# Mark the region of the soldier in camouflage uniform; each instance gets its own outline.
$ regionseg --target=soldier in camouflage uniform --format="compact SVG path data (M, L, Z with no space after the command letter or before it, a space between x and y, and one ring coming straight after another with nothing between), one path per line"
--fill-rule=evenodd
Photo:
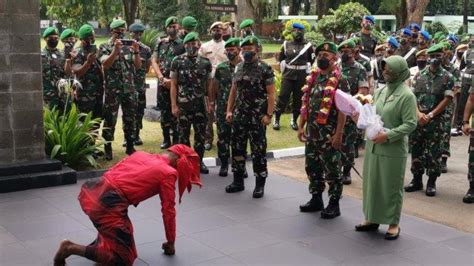
M426 196L435 196L436 192L436 181L441 173L441 159L442 153L440 140L443 134L443 122L442 115L452 99L453 93L454 79L451 74L441 67L444 47L442 44L437 44L428 49L427 53L430 58L430 66L425 68L414 79L413 85L418 107L418 125L416 129L412 134L410 138L410 143L412 158L412 165L411 170L413 178L410 184L405 187L406 192L418 191L423 189L422 177L425 171L429 178L427 183L426 192Z
M187 53L176 57L172 60L170 76L171 80L171 104L172 112L178 119L179 143L190 146L190 131L192 126L194 130L194 149L201 158L200 168L200 172L208 175L209 171L203 162L204 152L205 133L207 122L207 112L213 112L212 106L208 103L214 101L211 91L212 85L211 78L212 66L209 59L199 56L198 53L201 43L197 33L192 32L187 35L183 41ZM209 100L205 96L209 94Z
M160 120L163 137L163 143L160 145L161 149L167 149L173 144L178 144L178 136L177 119L173 115L171 111L171 106L170 89L171 85L170 72L172 60L178 55L182 54L182 41L178 36L179 25L177 17L169 17L165 22L166 30L168 37L160 40L156 44L152 58L152 66L158 78L158 100L161 110ZM171 141L171 134L173 137L173 141Z
M215 74L215 82L213 91L216 101L216 115L217 133L218 139L217 143L218 153L218 158L220 159L221 165L219 173L220 176L227 176L228 172L228 167L230 155L231 135L232 130L231 125L226 121L227 105L233 78L236 66L242 61L240 55L240 38L231 38L225 42L226 56L227 54L228 61L222 63L217 66Z
M71 52L73 52L74 46L77 40L76 39L76 33L74 30L70 29L66 29L61 33L60 38L61 42L63 43L64 47L63 53L66 59L72 59L72 55Z
M103 111L104 80L101 63L97 58L97 49L95 45L95 34L92 26L86 24L80 27L78 34L82 44L75 50L76 57L73 60L73 70L76 77L82 85L81 89L76 91L76 104L80 112L85 113L92 113L93 118L102 117Z
M235 71L227 108L227 121L232 123L232 160L233 182L226 187L226 193L233 193L244 190L245 157L246 153L247 141L251 142L250 143L253 169L256 180L256 184L253 193L253 198L260 198L264 196L264 186L268 175L266 155L267 142L266 135L266 126L270 124L273 113L275 98L274 74L272 68L264 62L259 60L258 55L260 40L256 37L251 35L244 38L241 43L242 54L245 61L238 64Z
M280 130L280 117L282 113L284 113L291 96L293 101L292 106L292 117L290 125L293 130L298 130L297 121L300 113L302 92L301 89L305 83L307 74L311 66L314 62L314 50L311 44L306 42L304 39L305 26L299 23L294 23L292 31L293 41L285 41L282 46L279 57L280 65L284 68L282 74L281 88L279 94L275 112L275 119L273 125L274 130ZM300 51L305 51L304 53L300 55Z
M140 137L140 131L143 127L143 121L144 113L146 106L146 84L145 80L151 64L151 59L152 53L150 47L140 42L141 37L145 29L144 25L140 23L135 23L129 26L129 30L132 38L138 43L139 47L139 55L141 59L141 68L136 69L134 83L137 94L136 115L136 137L134 143L136 145L142 145L143 143Z
M351 40L343 41L338 47L338 50L341 56L341 66L343 78L347 80L347 83L341 83L338 88L348 92L353 96L360 93L366 96L369 92L366 69L361 64L355 61L354 56L355 43ZM342 151L344 155L342 159L342 183L347 185L351 184L351 169L354 165L355 151L358 147L357 144L359 133L356 123L351 119L346 118L346 122L344 128ZM348 84L348 89L343 87Z
M364 55L369 58L373 57L374 55L375 49L378 42L377 38L372 34L372 30L374 26L375 22L375 18L372 16L368 15L363 17L363 19L361 23L361 31L357 33L356 33L354 37L356 37L360 38L362 46L360 53Z
M459 130L462 126L463 110L465 109L465 105L469 96L468 92L470 88L474 83L472 82L474 75L474 35L470 37L470 41L468 50L463 54L461 63L460 67L461 73L461 87L460 94L456 106L456 111L455 125Z
M474 120L472 116L474 113L474 85L472 85L469 91L470 94L467 102L465 108L463 123L463 130L466 135L470 135L469 153L468 172L469 189L463 199L463 203L474 203L474 130L471 129L474 125ZM471 119L473 121L471 126L469 120ZM474 77L472 80L472 84L474 84Z
M119 106L121 105L122 109L123 130L126 141L126 153L129 155L135 152L134 146L136 123L135 117L136 107L136 92L134 84L134 77L136 69L141 69L141 58L139 54L139 45L135 40L131 46L126 46L120 41L124 38L126 29L126 22L122 20L116 20L111 23L110 27L113 35L109 41L100 45L99 50L99 60L101 61L105 76L105 92L104 115L104 128L102 134L106 141L113 141ZM105 145L105 153L107 161L112 159L112 147L110 142Z
M321 217L327 219L335 218L340 215L339 202L342 195L343 186L340 171L340 167L342 139L346 117L343 113L338 111L334 103L334 96L336 88L344 90L350 87L336 64L337 60L337 48L335 44L330 42L324 42L316 48L318 68L313 70L308 78L308 82L303 88L303 103L301 115L299 122L298 137L300 141L305 142L305 169L310 182L309 188L312 198L305 204L300 206L300 212L314 212L321 211ZM329 183L328 193L331 200L325 209L322 194L326 187L325 182Z
M67 96L64 92L60 92L57 86L58 81L71 74L71 63L70 59L65 59L63 54L57 47L59 41L58 30L53 27L49 27L44 32L42 36L46 43L46 47L41 50L42 69L43 89L43 94L44 104L48 106L51 109L55 108L61 112L64 111L64 108Z

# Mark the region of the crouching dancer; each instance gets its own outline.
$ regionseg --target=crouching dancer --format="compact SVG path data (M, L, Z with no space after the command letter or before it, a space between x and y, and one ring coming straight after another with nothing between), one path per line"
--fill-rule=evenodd
M141 202L153 196L159 194L161 200L163 219L167 241L161 246L166 255L173 255L175 251L176 222L175 197L175 184L178 180L179 202L186 188L190 192L192 183L201 187L199 172L200 158L194 150L185 145L174 145L163 154L154 154L138 151L120 162L104 174L102 178L86 182L82 187L78 198L82 209L89 217L98 231L97 239L87 246L78 245L68 240L62 241L54 259L55 265L65 265L65 259L71 255L83 256L93 261L106 265L132 265L137 256L133 235L133 226L127 214L127 210L130 204L136 206Z

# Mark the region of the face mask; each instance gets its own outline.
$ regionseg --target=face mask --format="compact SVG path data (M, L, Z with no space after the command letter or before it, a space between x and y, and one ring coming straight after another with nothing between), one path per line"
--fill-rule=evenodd
M216 40L220 40L222 36L222 34L220 33L214 33L213 35L213 39Z
M246 36L252 35L252 31L250 30L246 30L245 33Z
M417 60L416 62L419 69L421 70L425 68L427 64L427 60Z
M302 41L304 37L304 36L302 32L293 32L292 35L294 39L294 40L298 41Z
M416 39L417 37L418 39L418 34L416 33L412 33L412 38Z
M458 52L457 55L458 58L461 59L464 53L465 52Z
M64 46L66 47L70 47L70 48L74 47L75 43L74 41L67 41L69 42L64 42Z
M395 51L396 50L390 49L388 49L386 50L388 55L393 55Z
M434 66L437 67L441 64L441 60L438 58L430 58L429 60L429 64Z
M237 56L237 54L232 52L229 52L226 54L228 59L231 61L233 61Z
M256 54L256 52L252 51L247 51L243 53L244 60L247 62L251 62Z
M402 45L406 45L407 43L407 39L406 38L402 38L400 41L401 46Z
M364 27L364 29L368 30L372 30L372 25L370 24L365 24Z
M322 69L320 70L325 70L329 67L330 63L328 59L326 58L322 58L317 60L317 64L318 68Z
M168 28L167 33L171 38L172 36L172 38L177 36L178 32L175 28L171 28L173 29L169 29Z
M140 41L141 37L142 36L136 35L135 36L134 34L133 39L137 41L137 42Z
M196 56L199 49L198 47L194 46L189 46L191 47L186 47L186 51L188 56Z
M125 33L123 32L113 32L117 35L117 39L123 39L125 37Z
M50 39L47 40L47 45L52 48L56 48L58 44L58 40Z
M342 62L348 62L352 57L351 55L347 53L343 53L341 57Z
M225 35L221 38L225 41L226 41L232 37L229 35Z

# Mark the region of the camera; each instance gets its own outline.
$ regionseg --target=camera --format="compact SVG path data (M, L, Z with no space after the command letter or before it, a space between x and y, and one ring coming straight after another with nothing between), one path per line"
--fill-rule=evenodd
M135 41L134 40L124 39L120 39L121 43L125 46L132 46Z

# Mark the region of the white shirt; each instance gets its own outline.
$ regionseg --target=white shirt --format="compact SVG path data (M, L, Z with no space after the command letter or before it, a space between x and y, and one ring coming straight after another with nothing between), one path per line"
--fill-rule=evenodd
M207 42L202 45L199 51L199 55L201 56L209 59L212 65L212 77L214 77L216 68L219 64L228 60L226 53L225 47L225 43L222 39L219 43L214 40L212 40Z

